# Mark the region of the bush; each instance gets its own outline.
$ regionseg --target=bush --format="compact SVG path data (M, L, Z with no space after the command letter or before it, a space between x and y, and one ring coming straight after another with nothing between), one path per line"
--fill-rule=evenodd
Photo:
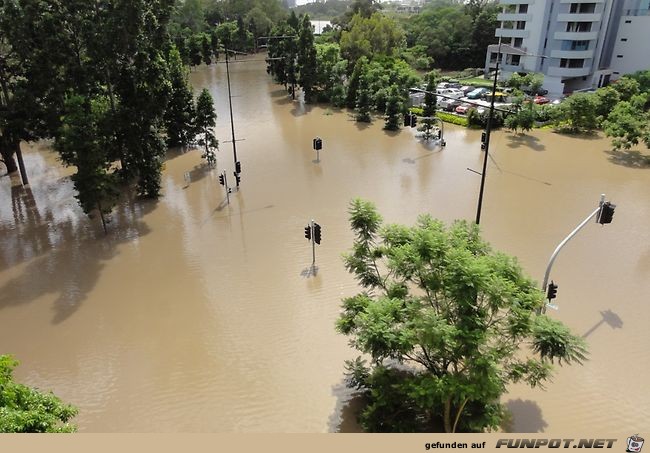
M489 109L485 109L481 114L474 108L470 108L467 114L468 127L486 129L489 117ZM491 128L495 129L499 128L503 126L504 122L503 114L499 111L495 111L493 117Z
M458 116L450 113L442 112L436 112L436 116L445 122L466 127L468 126L467 118Z

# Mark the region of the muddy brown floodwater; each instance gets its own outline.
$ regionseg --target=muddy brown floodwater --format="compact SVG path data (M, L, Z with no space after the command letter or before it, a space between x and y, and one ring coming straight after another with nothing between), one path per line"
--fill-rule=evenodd
M379 119L369 126L356 124L347 113L293 103L270 79L259 56L252 61L231 64L237 151L242 164L242 185L228 206L217 176L225 168L232 183L232 152L224 65L205 66L191 73L194 89L209 88L218 105L218 170L206 170L197 151L169 153L163 174L163 195L157 203L126 198L113 215L106 238L97 220L88 220L74 201L69 169L62 168L44 143L24 148L32 188L11 189L9 178L0 179L0 352L14 354L21 362L16 378L33 386L51 390L80 409L76 422L82 432L178 431L183 432L324 432L356 429L343 379L343 361L357 355L334 329L342 297L354 294L357 287L342 265L341 254L352 245L346 210L351 198L358 196L374 201L388 222L412 223L424 211L444 220L474 219L480 178L466 168L481 170L480 132L446 125L447 148L440 149L419 143L411 129L386 134ZM650 300L650 168L636 152L609 154L608 140L567 138L544 130L524 135L498 131L493 137L482 218L484 235L496 248L517 256L529 274L541 281L548 258L559 241L593 210L602 192L618 206L612 225L589 224L560 254L551 276L559 285L559 311L550 313L587 339L591 353L586 365L561 368L545 391L515 385L503 399L515 415L510 431L642 432L640 422L650 420ZM316 248L318 275L306 276L312 253L302 229L312 217L323 226L322 244ZM318 163L311 140L318 135L324 139Z

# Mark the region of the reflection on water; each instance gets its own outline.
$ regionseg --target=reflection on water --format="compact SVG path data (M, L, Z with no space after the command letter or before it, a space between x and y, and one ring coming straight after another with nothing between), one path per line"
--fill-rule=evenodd
M234 169L229 129L224 66L201 67L190 75L196 91L207 86L217 103L217 135L221 141L216 171L204 167L199 150L170 151L165 162L162 199L152 204L125 196L110 222L106 238L97 219L87 220L75 202L68 169L61 168L45 144L24 150L32 187L12 188L8 178L0 178L0 352L12 353L22 361L17 378L37 387L49 389L81 408L77 421L81 431L183 431L314 432L355 430L354 399L342 383L344 361L357 355L334 329L341 298L355 293L357 287L339 257L352 243L346 213L349 200L357 195L374 201L388 222L412 223L422 211L446 221L474 218L480 177L466 169L481 170L480 132L447 125L444 150L418 141L410 128L391 135L382 131L382 119L361 128L347 112L297 104L268 80L263 61L232 64L233 109L237 125L237 152L243 168L241 188L227 205L217 173ZM493 135L482 219L485 236L495 247L517 256L530 274L540 279L552 250L593 208L603 192L619 207L612 225L589 225L561 252L551 276L559 285L559 312L551 313L589 341L591 355L584 367L562 368L545 392L515 385L504 400L514 412L514 429L554 431L558 429L626 431L633 421L650 417L650 397L645 390L650 364L648 335L650 279L650 171L635 154L611 155L607 140L567 138L544 130L522 135L500 132ZM301 230L312 217L323 226L323 241L316 251L317 275L308 271L313 253ZM315 135L324 138L319 163L311 146Z

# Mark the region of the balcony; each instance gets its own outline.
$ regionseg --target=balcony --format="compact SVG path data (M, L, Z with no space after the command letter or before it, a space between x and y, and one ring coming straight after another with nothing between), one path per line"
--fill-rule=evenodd
M594 50L552 50L550 56L553 58L580 59L588 59L593 58Z
M586 76L591 73L591 69L590 65L586 65L585 67L581 68L565 68L554 66L548 67L547 73L549 76L566 77L577 77Z
M598 36L598 32L593 32L557 32L552 36L556 40L569 40L573 41L586 40L584 41L596 40Z
M557 22L597 22L601 21L602 17L602 13L563 13L557 15Z
M528 21L532 20L532 15L527 13L499 13L497 16L497 20L502 21Z
M530 33L529 30L521 29L514 29L498 28L495 32L495 37L501 37L524 38L528 38Z

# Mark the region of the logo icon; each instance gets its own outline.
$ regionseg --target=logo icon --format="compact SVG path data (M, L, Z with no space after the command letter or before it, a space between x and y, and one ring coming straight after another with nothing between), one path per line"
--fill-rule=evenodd
M627 438L627 445L626 452L631 453L640 453L644 442L644 438L639 437L638 433Z

